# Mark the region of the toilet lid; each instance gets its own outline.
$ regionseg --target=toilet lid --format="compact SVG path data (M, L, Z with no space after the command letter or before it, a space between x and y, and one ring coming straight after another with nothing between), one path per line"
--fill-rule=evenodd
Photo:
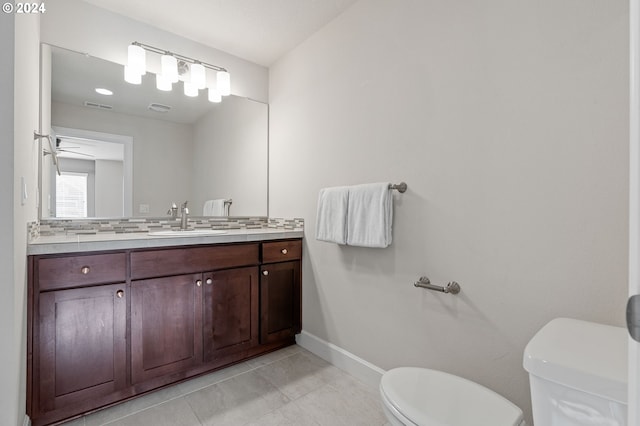
M494 392L474 382L440 371L411 367L403 367L390 370L383 375L380 386L383 396L387 403L416 425L425 426L465 426L472 425L517 426L521 424L523 417L522 412L516 405Z

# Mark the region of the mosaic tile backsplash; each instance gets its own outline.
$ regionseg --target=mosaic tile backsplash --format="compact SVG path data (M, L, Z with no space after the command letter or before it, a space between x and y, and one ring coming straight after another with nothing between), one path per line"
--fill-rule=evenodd
M44 219L39 222L32 222L28 224L28 232L30 240L43 236L109 233L145 233L150 231L175 230L180 229L180 220L165 218L124 218L122 219L60 219L50 220ZM249 217L231 217L227 218L213 217L190 217L189 222L189 227L197 229L219 229L223 230L236 229L259 229L268 228L273 229L304 230L304 220L300 218L289 219L281 218Z

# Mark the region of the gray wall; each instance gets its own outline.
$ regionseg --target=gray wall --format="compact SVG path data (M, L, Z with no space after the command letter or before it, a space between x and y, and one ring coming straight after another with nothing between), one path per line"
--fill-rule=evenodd
M96 193L101 195L96 198L96 216L101 217L116 217L122 215L124 206L123 199L124 195L123 190L123 162L110 160L96 160L95 165L96 171L95 175Z
M0 19L0 44L4 57L0 69L0 141L2 152L0 159L0 194L4 208L0 209L0 262L2 294L0 301L0 338L3 343L0 352L0 423L4 425L23 425L26 406L26 263L27 223L37 218L36 194L37 180L37 145L33 140L33 131L39 129L38 117L39 77L38 73L39 55L39 15L13 15L1 14ZM21 201L21 178L24 178L28 196L23 205Z
M204 202L210 199L233 199L229 215L236 216L266 215L267 197L267 138L268 120L267 105L237 97L226 97L221 104L197 121L193 126L194 140L193 146L194 202L196 209L191 212L196 215L201 215Z
M14 82L14 16L3 14L0 17L0 44L1 50L6 55L6 59L0 62L0 138L3 155L0 156L0 196L2 200L6 200L8 207L12 205L14 191L13 184L13 178L14 166L13 162L14 142L14 110L13 106L14 96L13 86ZM16 339L14 328L19 321L15 314L13 297L1 297L0 302L0 337L3 342L7 342L0 351L0 412L7 424L13 425L17 424L19 404L17 395L15 391L19 384L16 374L19 370L19 352L14 345L21 342ZM15 283L14 258L13 254L14 244L13 236L14 232L14 213L13 208L0 209L0 233L7 237L0 239L0 270L3 278L2 285L3 290L13 296Z
M303 276L303 329L384 369L405 365L431 367L467 377L508 397L530 416L528 378L522 367L523 348L535 332L553 317L572 317L622 326L627 282L628 160L628 1L571 0L454 2L413 0L362 0L276 63L270 70L270 216L306 218ZM314 240L317 194L321 187L404 179L410 190L395 196L394 241L388 249L344 247ZM411 285L423 274L439 285L455 279L463 288L456 297L418 289Z

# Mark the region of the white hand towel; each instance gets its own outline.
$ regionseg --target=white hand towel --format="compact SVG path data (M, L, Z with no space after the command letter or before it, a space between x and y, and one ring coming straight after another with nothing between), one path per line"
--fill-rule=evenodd
M216 199L214 200L209 200L205 202L203 209L203 216L225 216L225 199Z
M316 239L319 240L341 244L346 244L347 238L347 231L346 224L348 201L348 187L334 187L321 189L319 193L316 226Z
M348 234L347 245L380 248L388 247L392 241L392 226L393 206L392 191L389 187L389 183L376 183L353 186L349 187L347 223Z

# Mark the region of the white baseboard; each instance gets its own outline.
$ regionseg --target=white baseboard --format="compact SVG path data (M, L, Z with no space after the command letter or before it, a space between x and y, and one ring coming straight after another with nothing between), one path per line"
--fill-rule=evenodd
M30 426L31 424L29 416L25 414L23 421L23 426Z
M300 346L348 373L364 383L374 387L377 390L382 376L386 371L353 354L343 349L320 338L303 330L300 334L296 336L296 342Z

